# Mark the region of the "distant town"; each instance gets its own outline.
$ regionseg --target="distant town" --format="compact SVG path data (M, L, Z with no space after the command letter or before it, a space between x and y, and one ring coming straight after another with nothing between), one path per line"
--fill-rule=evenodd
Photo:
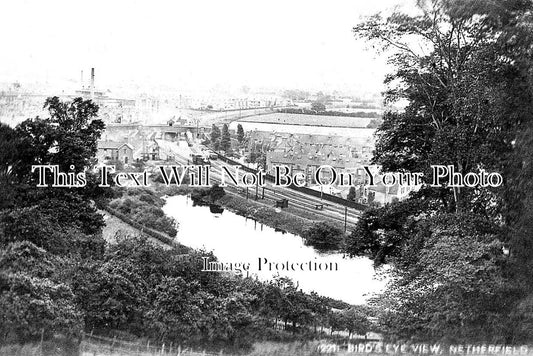
M64 100L80 97L93 100L99 107L99 118L106 123L106 130L98 144L98 163L105 164L119 163L121 169L126 169L138 162L154 167L161 164L184 163L208 163L221 157L226 157L251 169L261 169L271 175L275 166L288 166L292 176L299 174L305 177L305 187L361 204L378 206L405 199L416 186L386 185L382 183L369 186L368 177L360 167L369 165L374 173L380 168L372 164L371 160L375 142L374 133L384 110L379 98L374 96L358 97L337 93L309 92L301 90L255 91L245 87L236 94L220 94L140 93L122 96L98 85L95 68L85 71L81 70L78 88L71 91L53 92L42 86L28 86L18 83L3 84L0 91L0 120L12 126L30 117L44 116L43 103L48 96L57 96ZM331 166L338 172L354 178L353 182L333 182L329 185L318 184L316 170L323 165ZM219 131L227 127L230 141L223 146L213 140L213 130Z

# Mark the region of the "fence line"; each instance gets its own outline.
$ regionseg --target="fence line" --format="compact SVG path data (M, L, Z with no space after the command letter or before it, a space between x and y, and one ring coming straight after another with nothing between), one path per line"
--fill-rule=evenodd
M149 341L145 342L135 342L101 336L84 333L84 337L80 347L80 351L82 355L97 355L103 351L116 355L147 356L159 355L188 356L218 356L223 355L222 350L218 353L207 352L204 350L196 350L184 347L179 344L170 343L154 344Z
M166 234L162 233L144 225L137 222L132 219L124 214L121 213L117 210L112 208L107 205L103 204L99 204L98 208L102 209L126 223L139 230L143 233L148 235L166 244L179 246L179 244L171 237Z

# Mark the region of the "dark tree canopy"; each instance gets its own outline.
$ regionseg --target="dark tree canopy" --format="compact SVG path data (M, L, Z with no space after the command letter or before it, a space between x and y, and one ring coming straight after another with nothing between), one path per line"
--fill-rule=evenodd
M44 107L50 112L50 117L43 119L39 118L29 119L23 122L16 127L17 134L20 140L18 144L18 160L14 168L15 174L21 179L28 176L31 171L31 165L40 164L46 164L59 165L62 171L69 171L72 164L75 168L74 172L80 172L92 165L97 151L97 142L103 132L105 125L101 120L96 118L98 111L98 106L91 101L77 98L69 102L63 102L57 97L47 98Z
M339 229L325 222L318 222L305 231L302 237L303 237L306 243L307 244L312 246L319 250L327 251L328 250L336 250L340 248L343 241L343 232Z
M92 101L78 98L66 103L55 97L46 99L45 105L51 116L45 119L37 118L25 120L13 129L0 123L0 177L2 186L0 193L0 302L2 310L1 342L25 342L53 338L55 333L70 338L79 338L84 327L83 312L78 308L68 277L71 264L84 260L99 259L102 255L106 246L101 234L104 223L102 217L88 199L88 189L65 189L36 187L36 182L31 172L31 165L42 164L58 165L63 171L68 171L73 164L77 173L91 167L97 150L97 142L104 128L103 121L96 119L98 108ZM91 191L91 198L97 198L97 191Z
M311 110L318 112L322 112L326 111L326 107L324 103L320 101L316 101L311 104Z
M229 131L228 125L224 124L222 128L221 136L220 141L220 149L226 152L230 152L231 150L231 137Z
M505 341L532 340L524 331L530 318L517 323L517 305L526 305L533 287L532 259L533 255L531 192L531 139L533 135L532 36L531 32L533 3L527 0L489 1L458 0L417 1L418 13L410 15L397 12L386 18L376 14L354 28L356 36L370 41L387 54L394 71L386 77L385 104L392 104L403 100L407 105L401 110L386 112L377 130L377 141L373 161L387 171L422 172L431 179L430 165L453 165L457 173L477 172L481 169L502 174L505 183L500 188L433 187L426 185L407 200L364 212L346 244L348 254L371 256L377 265L387 263L393 266L391 283L385 292L375 300L379 308L387 311L380 314L379 323L390 336L422 339L462 341L479 339Z
M244 141L244 130L241 124L238 124L237 127L237 139L241 145Z
M211 134L211 138L210 140L213 145L215 150L218 150L220 145L220 141L221 133L220 129L214 123L212 126Z

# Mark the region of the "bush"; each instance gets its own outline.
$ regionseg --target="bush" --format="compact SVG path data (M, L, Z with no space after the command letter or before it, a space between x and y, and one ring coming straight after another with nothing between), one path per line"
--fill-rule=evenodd
M337 250L341 247L343 240L343 234L341 230L325 222L319 222L314 225L310 228L304 231L303 237L305 241L306 245L312 246L319 250L325 251L332 250Z
M4 337L4 341L13 342L22 342L37 341L41 336L47 339L51 338L55 332L71 337L80 337L83 327L82 315L77 309L74 302L74 295L69 286L63 283L57 283L47 278L41 278L33 277L25 273L0 273L0 318L2 322L0 326L0 332Z
M176 223L173 219L166 216L161 208L164 204L164 200L155 195L155 193L149 190L139 189L133 189L133 190L125 192L125 196L113 200L109 203L109 207L128 217L139 224L158 231L163 232L172 237L177 235Z

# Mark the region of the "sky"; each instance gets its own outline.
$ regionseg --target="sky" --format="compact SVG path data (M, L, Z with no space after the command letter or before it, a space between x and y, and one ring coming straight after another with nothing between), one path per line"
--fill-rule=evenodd
M86 81L91 67L96 68L96 82L98 87L135 84L143 86L156 86L161 85L190 90L201 90L214 87L287 88L330 91L381 91L384 73L388 70L383 56L375 53L368 44L355 39L351 29L367 15L392 8L400 0L331 0L327 1L305 0L197 0L191 1L165 0L94 0L90 1L64 0L0 0L0 29L2 35L0 58L0 82L80 82L80 71L84 70Z

